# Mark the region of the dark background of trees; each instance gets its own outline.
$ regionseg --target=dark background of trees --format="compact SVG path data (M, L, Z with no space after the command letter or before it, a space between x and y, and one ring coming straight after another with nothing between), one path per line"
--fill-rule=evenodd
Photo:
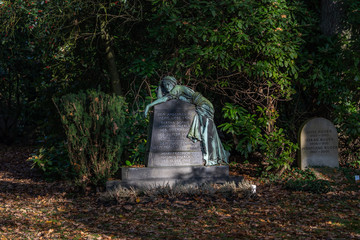
M147 120L140 117L145 105L154 99L154 89L161 77L172 74L182 83L199 91L214 103L217 112L215 122L227 130L221 132L225 145L232 150L233 161L253 160L259 157L268 169L279 171L292 165L296 156L298 130L303 122L312 117L324 117L332 121L338 129L342 164L359 165L360 159L360 70L360 3L356 0L333 1L271 0L228 0L218 1L176 0L166 1L158 0L116 1L88 0L61 1L57 0L39 1L16 0L0 2L0 142L7 144L37 140L54 163L61 155L60 148L49 150L56 144L66 145L64 133L59 116L52 99L82 90L95 89L125 97L127 103L126 116L126 136L122 164L134 164L142 162L145 146ZM245 118L249 124L247 132L240 124ZM230 125L239 127L228 131ZM221 111L226 102L228 108ZM224 117L226 110L230 115Z

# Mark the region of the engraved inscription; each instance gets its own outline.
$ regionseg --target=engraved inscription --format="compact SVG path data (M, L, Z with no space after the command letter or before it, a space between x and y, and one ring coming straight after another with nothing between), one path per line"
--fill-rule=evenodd
M325 154L328 153L333 150L337 150L337 145L333 145L335 141L337 140L333 138L334 134L332 130L328 129L329 130L315 130L305 131L306 138L305 140L306 144L302 147L302 151L307 152L312 154L319 153ZM335 135L336 137L336 132Z
M152 161L151 166L182 166L197 165L201 165L203 164L202 159L202 153L200 152L162 152L158 153L152 153L151 155Z
M165 153L160 153L158 156L158 161L161 162L169 162L173 163L170 165L180 165L184 164L186 165L191 164L191 159L193 154L192 154L189 152L163 152Z
M157 123L152 131L156 133L152 141L151 147L152 151L162 152L173 151L197 151L199 148L198 144L194 144L187 136L195 111L191 114L188 112L168 112L161 109L156 112L154 118Z

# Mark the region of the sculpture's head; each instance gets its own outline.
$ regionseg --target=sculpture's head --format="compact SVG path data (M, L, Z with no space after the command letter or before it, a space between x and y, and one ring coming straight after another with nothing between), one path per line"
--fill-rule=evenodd
M163 78L160 83L161 88L168 93L177 85L177 81L174 77L168 76L167 76Z

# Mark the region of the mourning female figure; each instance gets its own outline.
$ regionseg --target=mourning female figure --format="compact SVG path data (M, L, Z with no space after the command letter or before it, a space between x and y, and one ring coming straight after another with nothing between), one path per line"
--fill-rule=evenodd
M214 108L211 102L200 94L185 86L179 85L174 77L167 76L160 81L160 84L157 90L157 95L158 99L145 107L145 115L146 117L150 108L156 105L173 99L177 99L195 105L196 112L187 136L190 139L194 142L201 141L202 155L206 165L228 164L229 152L225 151L217 132L217 130L213 120L214 116Z

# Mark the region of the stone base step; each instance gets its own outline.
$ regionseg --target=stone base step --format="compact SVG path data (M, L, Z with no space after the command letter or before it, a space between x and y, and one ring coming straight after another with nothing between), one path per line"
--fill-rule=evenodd
M121 169L121 180L126 181L132 180L153 179L165 178L174 179L185 179L196 178L219 177L225 177L229 176L229 166L174 166L168 167L156 167L134 168L130 168L126 167Z

